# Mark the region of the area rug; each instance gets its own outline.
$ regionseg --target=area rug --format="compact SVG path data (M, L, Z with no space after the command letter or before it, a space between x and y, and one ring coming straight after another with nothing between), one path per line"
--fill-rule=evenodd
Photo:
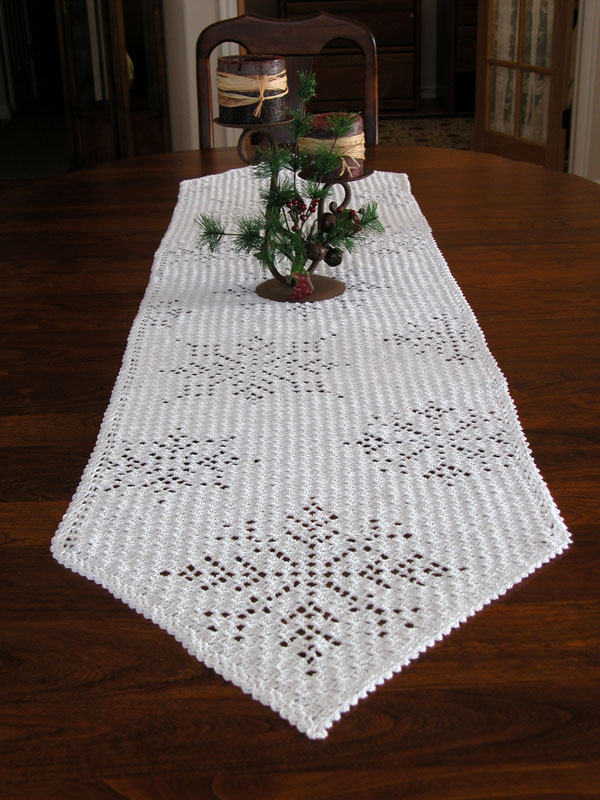
M384 144L392 144L404 146L420 146L441 147L455 149L472 150L474 138L474 117L417 117L397 119L379 119L379 143Z

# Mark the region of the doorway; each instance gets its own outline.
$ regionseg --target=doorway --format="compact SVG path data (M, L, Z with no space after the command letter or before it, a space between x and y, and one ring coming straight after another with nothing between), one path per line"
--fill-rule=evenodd
M509 158L541 164L549 168L564 171L568 162L568 141L574 77L574 60L577 26L577 0L511 0L490 2L480 1L480 35L478 44L477 87L475 134L476 149Z
M469 150L473 148L474 134L475 82L477 29L477 0L419 0L420 22L420 78L418 107L392 119L380 119L380 142L411 146L427 146Z
M63 95L57 25L53 3L30 0L0 0L0 19L3 34L0 38L0 116L0 190L12 188L34 180L64 173L70 170L69 152Z

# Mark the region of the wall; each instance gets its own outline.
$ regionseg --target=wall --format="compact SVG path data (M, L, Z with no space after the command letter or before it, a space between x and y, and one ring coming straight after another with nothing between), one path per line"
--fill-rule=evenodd
M237 15L237 0L168 0L163 6L172 147L173 151L198 149L199 139L196 82L196 66L195 49L198 36L203 29L216 21ZM234 146L237 140L234 131L215 126L215 146ZM231 47L224 46L213 53L213 74L218 52L231 52ZM214 115L217 115L214 85L213 98Z

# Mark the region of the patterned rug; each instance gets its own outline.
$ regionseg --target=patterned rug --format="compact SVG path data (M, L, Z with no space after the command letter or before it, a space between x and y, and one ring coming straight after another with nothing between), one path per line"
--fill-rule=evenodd
M436 117L432 118L420 117L418 118L392 119L380 119L379 126L379 142L383 144L395 144L409 146L431 146L467 150L473 149L474 122L473 117Z

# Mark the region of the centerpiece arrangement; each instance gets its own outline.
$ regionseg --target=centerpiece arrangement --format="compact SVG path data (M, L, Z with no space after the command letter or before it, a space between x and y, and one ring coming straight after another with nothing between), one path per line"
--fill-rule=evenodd
M316 82L312 72L299 72L299 107L290 113L288 127L292 137L292 143L279 146L272 144L259 150L253 166L255 177L264 182L260 195L263 209L236 220L237 232L228 234L220 218L202 213L195 221L200 229L198 246L207 245L213 253L226 235L232 235L235 251L251 255L274 276L257 288L258 293L271 299L297 301L331 298L344 291L345 285L336 279L313 274L321 261L334 268L341 263L344 251L350 252L371 233L383 232L375 201L366 203L357 210L349 207L351 192L348 183L363 176L364 146L361 118L356 114L343 112L317 115L307 114L306 105L315 96ZM345 198L337 205L332 198L335 185L342 185Z

